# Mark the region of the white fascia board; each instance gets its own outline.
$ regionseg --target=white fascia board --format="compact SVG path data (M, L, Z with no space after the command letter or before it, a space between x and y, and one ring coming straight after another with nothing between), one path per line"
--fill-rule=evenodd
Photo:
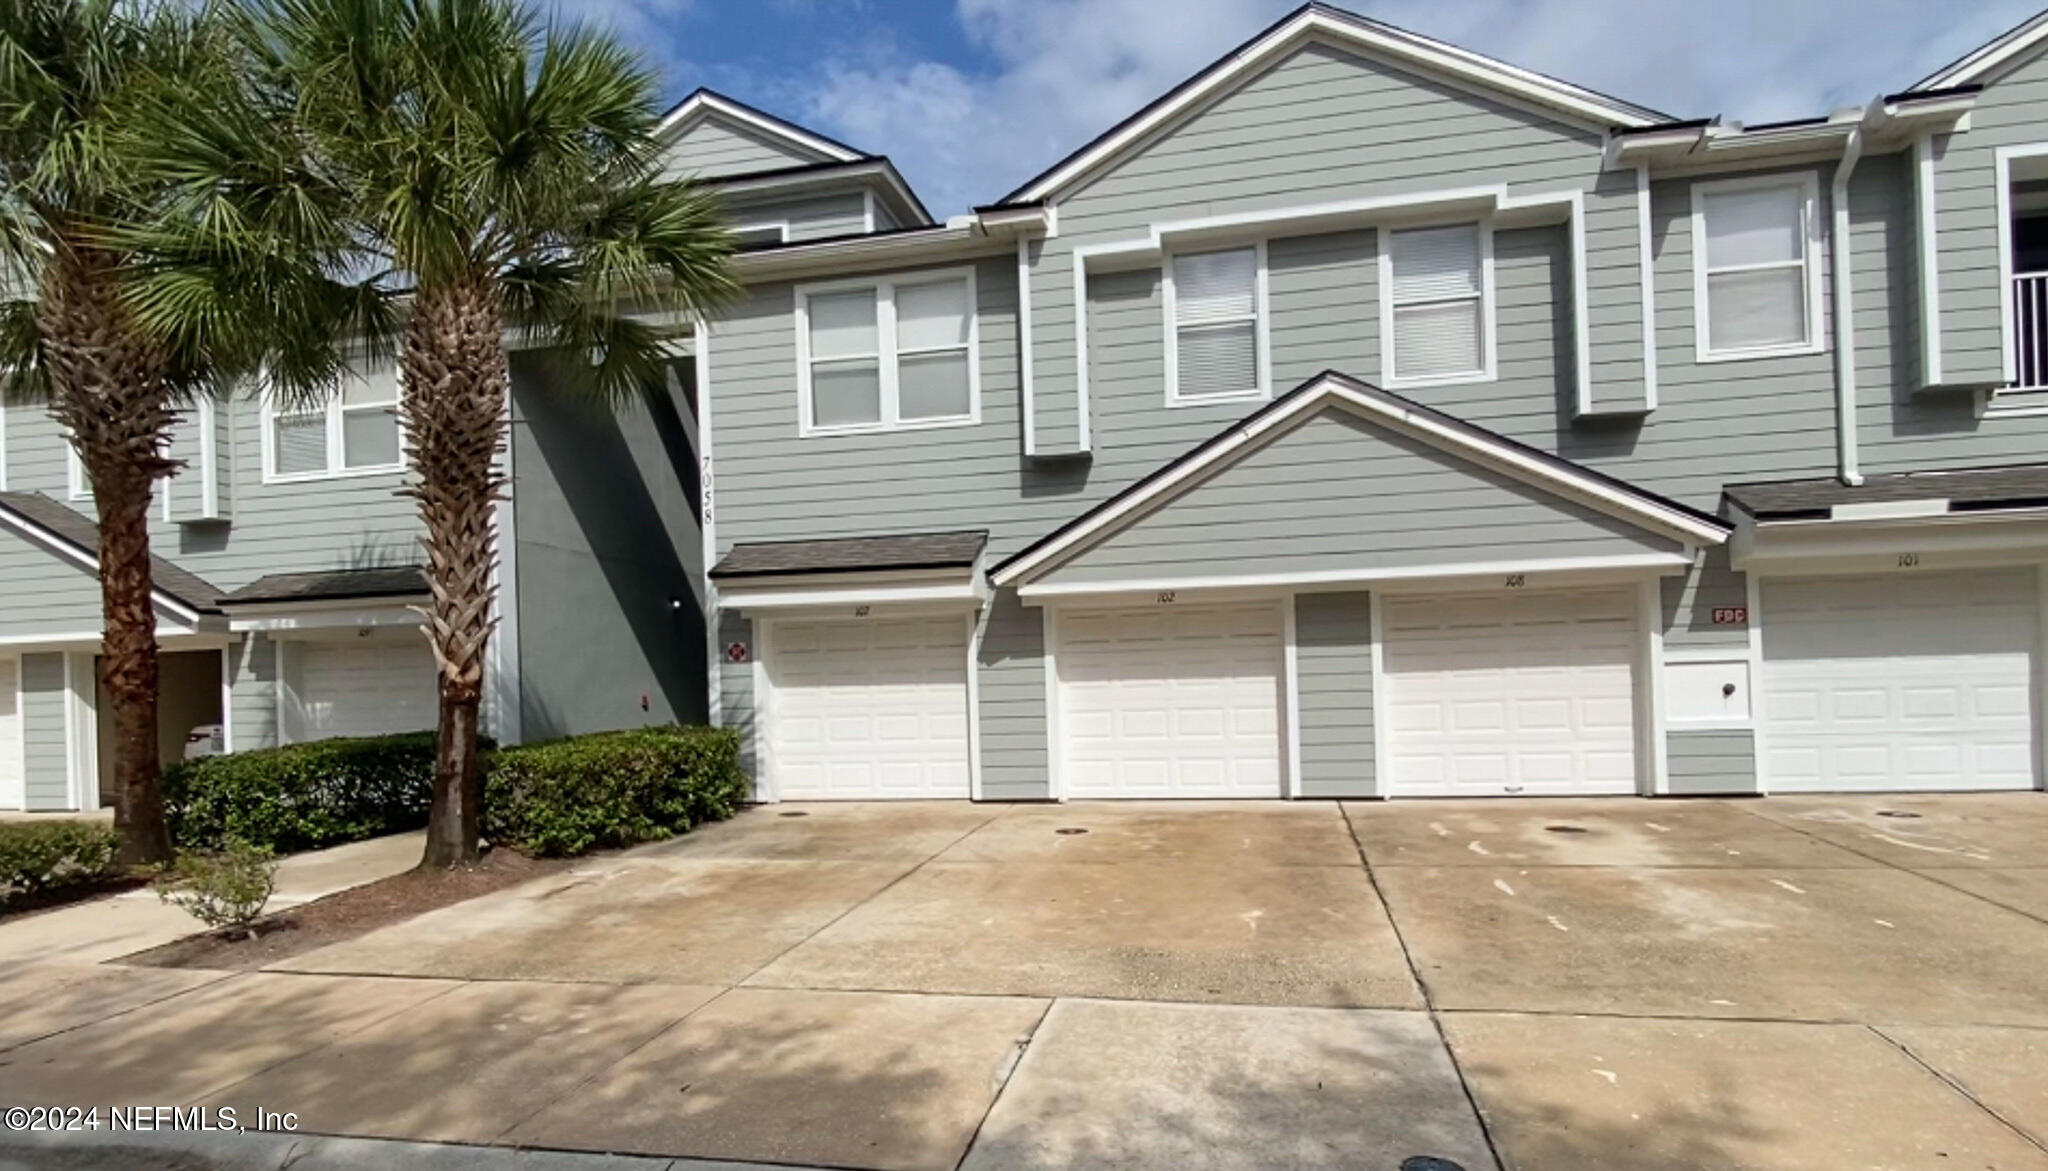
M296 604L258 603L242 606L223 606L228 615L228 630L237 633L252 631L277 632L342 628L420 624L423 620L418 608L427 604L430 599L425 595L371 601L362 599L338 600L333 602Z
M1370 56L1392 59L1465 85L1490 90L1599 126L1648 127L1660 120L1647 112L1608 100L1588 91L1454 46L1377 25L1363 25L1317 9L1308 9L1217 64L1148 111L1010 197L1007 202L1032 202L1046 199L1225 92L1288 53L1314 40Z
M715 113L740 123L764 135L790 143L839 161L856 161L867 156L811 133L794 124L756 112L710 91L699 91L670 112L657 127L656 136L676 135L696 119Z
M935 264L954 260L1000 255L1013 246L1007 239L985 235L973 227L936 226L905 231L793 244L736 254L730 263L736 275L744 281L787 279L825 273L843 273L856 266Z
M0 646L10 655L48 651L72 650L98 652L104 636L100 630L83 631L51 632L0 636ZM227 645L231 640L226 633L160 623L153 634L165 650L204 649Z
M867 585L815 585L807 587L761 588L721 587L718 596L718 608L750 615L795 610L853 606L930 606L971 610L984 605L987 590L979 584L981 577L977 572L971 580L929 584Z
M1162 592L1185 594L1231 591L1250 592L1285 590L1312 592L1371 586L1382 590L1407 584L1432 590L1489 582L1512 576L1524 577L1529 587L1603 581L1622 576L1678 574L1694 563L1689 554L1674 552L1488 562L1456 562L1392 568L1308 571L1265 574L1138 578L1109 581L1024 585L1017 588L1020 599L1031 604L1068 600L1106 600L1157 595Z
M1356 391L1333 379L1327 379L1245 424L1198 457L1187 461L1059 538L990 575L994 585L1007 586L1035 576L1166 503L1211 472L1268 437L1285 431L1327 405L1340 405L1367 419L1661 534L1687 545L1718 545L1727 538L1727 530L1691 514L1621 490L1599 479L1566 471L1518 449L1473 436L1395 404Z
M1823 565L1830 559L1855 558L1894 559L1904 554L1991 555L2000 563L2015 558L2039 562L2039 549L2048 546L2048 509L2017 509L1998 512L1947 513L1938 517L1843 520L1804 520L1746 523L1731 544L1731 563L1735 569L1777 568L1789 565Z
M1833 505L1830 511L1831 519L1837 521L1862 521L1922 518L1947 515L1949 511L1949 500L1940 498L1927 499L1858 502Z
M97 580L99 568L96 552L84 551L66 539L8 510L0 509L0 526L9 529L63 559L87 571ZM197 628L204 620L204 615L152 584L152 604L192 628Z

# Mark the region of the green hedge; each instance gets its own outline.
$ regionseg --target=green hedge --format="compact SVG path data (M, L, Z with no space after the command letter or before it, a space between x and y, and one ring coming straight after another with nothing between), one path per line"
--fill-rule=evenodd
M432 790L436 733L424 732L365 738L333 739L178 762L164 772L164 793L173 839L180 850L218 851L235 841L285 854L424 827Z
M92 882L115 875L118 837L112 825L97 822L60 820L24 822L0 822L0 900Z
M625 846L681 834L696 825L730 816L745 800L748 780L739 763L739 737L730 729L667 726L590 735L505 749L494 753L488 763L484 809L486 837L536 855L577 855L596 848Z

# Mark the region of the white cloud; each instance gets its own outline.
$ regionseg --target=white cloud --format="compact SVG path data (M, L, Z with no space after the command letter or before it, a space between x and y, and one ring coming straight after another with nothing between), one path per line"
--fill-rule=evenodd
M982 60L968 67L903 51L886 3L870 9L872 34L857 44L830 48L817 66L798 76L747 79L775 109L862 148L891 155L938 215L994 200L1158 96L1295 6L1295 0L956 0L952 20ZM1401 0L1360 0L1350 6L1364 14L1683 117L1720 115L1753 122L1814 115L1896 90L2028 16L2035 0L1981 0L1962 16L1953 0ZM691 0L637 0L645 8L671 14ZM605 9L634 7L636 0L596 0Z

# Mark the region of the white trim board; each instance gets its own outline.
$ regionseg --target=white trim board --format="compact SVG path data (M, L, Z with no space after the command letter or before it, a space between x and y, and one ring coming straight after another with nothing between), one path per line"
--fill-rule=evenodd
M1106 599L1172 592L1176 593L1292 590L1302 592L1370 587L1376 590L1472 588L1487 584L1486 579L1527 578L1531 589L1606 581L1621 576L1678 574L1693 565L1691 555L1676 552L1490 562L1446 563L1384 569L1357 569L1182 578L1162 577L1110 581L1018 586L1019 598L1030 603L1076 599Z
M834 161L852 162L871 157L810 132L793 123L753 109L708 89L699 89L665 115L657 127L655 136L665 138L679 137L694 121L717 114L772 139L791 144Z
M1374 424L1424 442L1690 546L1722 544L1729 532L1723 525L1623 489L1602 478L1545 460L1504 440L1417 409L1399 397L1336 374L1326 374L1210 442L1196 454L1110 502L1086 520L997 569L990 576L997 587L1026 583L1171 501L1214 472L1305 423L1326 405L1343 408Z
M1277 24L1157 102L1004 199L1004 204L1047 200L1153 138L1297 49L1314 42L1429 73L1467 88L1477 88L1546 109L1598 128L1651 126L1664 119L1658 114L1455 46L1352 15L1312 6Z

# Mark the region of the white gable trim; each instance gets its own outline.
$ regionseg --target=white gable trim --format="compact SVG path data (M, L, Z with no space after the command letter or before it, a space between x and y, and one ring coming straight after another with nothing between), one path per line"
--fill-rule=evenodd
M2048 39L2048 12L2043 12L1978 48L1911 87L1911 93L1980 83L2007 64L2036 50Z
M747 107L708 90L700 90L688 98L663 118L656 131L657 137L677 136L697 121L715 114L740 124L754 132L842 162L859 161L867 156L805 130L798 126Z
M1725 526L1536 455L1481 432L1460 427L1406 406L1396 397L1327 373L1314 383L1255 416L1204 450L1032 551L997 568L989 577L998 588L1031 581L1168 503L1221 468L1301 425L1326 406L1338 406L1372 423L1410 437L1692 547L1722 544L1729 532Z
M1267 66L1312 40L1424 70L1469 86L1497 91L1599 126L1646 127L1668 119L1555 79L1426 37L1312 5L1273 28L1120 127L1005 199L1004 203L1044 200Z

